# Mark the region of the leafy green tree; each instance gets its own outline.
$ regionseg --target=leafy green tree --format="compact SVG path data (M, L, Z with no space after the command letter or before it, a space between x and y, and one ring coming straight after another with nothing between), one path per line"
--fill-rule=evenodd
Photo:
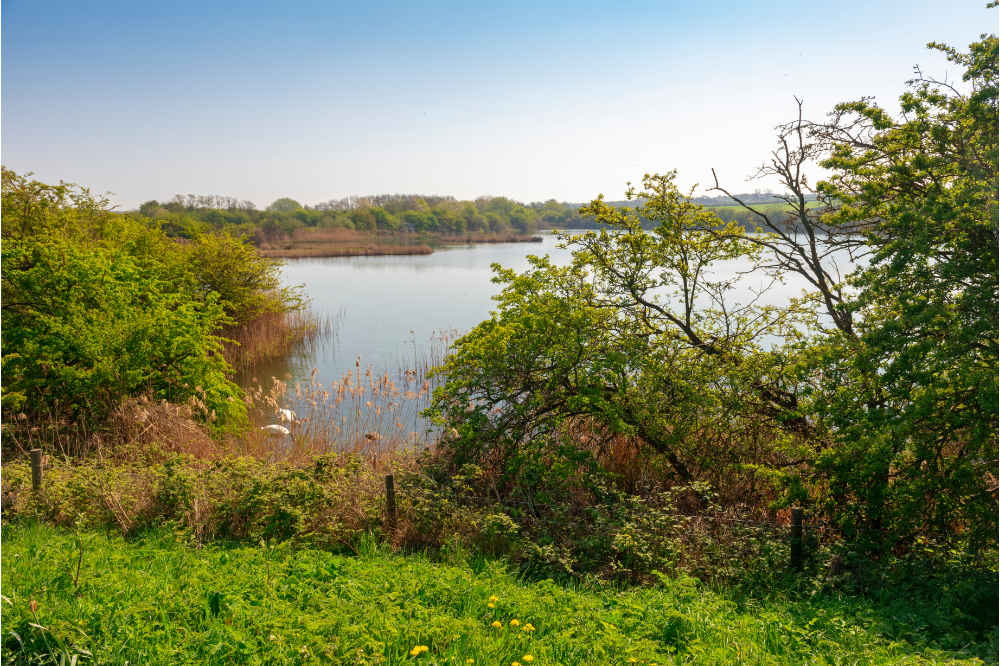
M267 312L284 312L297 307L302 302L294 291L281 286L281 261L261 256L244 238L236 238L223 234L197 234L186 258L185 268L191 276L195 293L205 300L214 296L225 311L226 316L238 324L244 324Z
M866 234L871 259L850 281L858 293L850 306L860 324L849 347L856 373L871 378L872 390L838 394L829 407L844 435L843 446L827 453L820 462L833 481L831 498L860 525L945 533L962 524L982 538L997 531L996 473L998 414L998 217L998 39L984 35L966 54L941 44L929 44L962 69L969 93L925 76L919 71L900 101L902 115L898 120L868 99L836 106L831 122L809 125L810 136L829 154L822 164L834 174L817 189L842 203L831 221L842 228Z
M320 222L323 216L321 211L302 208L292 211L292 217L300 222L305 226L312 227L316 227Z
M769 428L788 437L814 435L793 407L794 396L781 388L780 360L765 353L761 341L768 336L796 336L794 310L752 306L721 311L697 305L721 297L730 283L709 278L712 264L755 252L736 227L717 237L698 230L703 226L717 227L718 220L677 190L673 173L645 178L644 204L638 211L607 206L598 198L586 210L608 226L597 233L562 238L573 251L573 265L559 269L544 258L531 258L532 270L520 275L496 266L495 282L505 285L495 315L458 341L444 370L449 381L436 393L430 414L461 434L451 445L458 465L470 462L494 467L515 484L523 451L535 442L561 438L570 423L593 419L606 436L620 435L636 437L652 453L664 456L679 480L692 481L718 462L697 446L694 434L723 422L738 432ZM659 223L652 234L642 229L644 219Z
M65 184L52 187L2 169L3 197L2 316L3 409L7 418L19 411L101 419L127 397L145 393L176 402L195 396L207 403L210 422L241 428L247 422L239 388L225 378L229 369L221 356L221 342L213 333L228 320L218 293L198 293L186 268L187 250L133 217L110 212L107 200Z
M377 230L377 226L376 219L368 209L355 209L350 212L349 216L356 230L361 231L373 232Z
M298 210L302 208L301 204L290 198L284 197L276 200L269 205L265 210L268 212L290 212Z
M416 210L410 210L402 213L402 218L406 223L414 225L415 229L418 233L422 233L436 230L438 222L436 217L429 212Z
M436 220L436 228L444 234L459 234L464 232L466 226L465 219L457 214L452 210L443 206L438 206L430 210Z
M480 213L472 202L466 201L463 206L462 210L460 214L464 221L466 229L472 232L481 232L488 229L488 223Z
M391 214L381 207L374 207L369 211L375 220L378 229L384 231L395 232L399 230L400 226L400 221L396 216Z
M997 39L991 35L972 45L968 55L934 44L965 69L966 94L920 76L901 99L904 116L897 121L868 100L839 106L826 124L797 120L780 129L779 147L758 175L778 176L787 192L780 206L743 205L750 215L728 224L696 205L673 186L674 174L644 177L644 190L627 195L644 203L635 210L609 206L600 198L580 210L602 230L562 240L573 251L573 265L561 269L540 258L522 275L496 267L503 288L495 315L458 341L430 413L460 436L447 444L456 462L492 466L511 487L521 483L521 465L542 442L557 441L565 452L577 446L568 436L584 430L634 437L654 460L662 456L680 480L710 479L719 466L760 471L787 487L786 501L814 503L856 542L870 541L877 549L912 546L920 537L996 545L997 521L998 216L997 209ZM776 282L796 274L811 287L783 306L735 305L727 296L737 278L712 278L712 264L739 257ZM819 158L834 175L813 189L803 169ZM704 438L708 432L722 432L728 449L713 449ZM843 261L857 261L861 267L848 277Z
M510 212L508 218L511 225L521 233L526 233L535 229L536 226L532 212L522 206L519 206Z

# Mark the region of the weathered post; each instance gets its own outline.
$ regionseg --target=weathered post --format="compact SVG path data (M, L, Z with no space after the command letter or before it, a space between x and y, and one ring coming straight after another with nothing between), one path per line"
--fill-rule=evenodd
M802 571L803 567L802 551L803 537L803 527L802 523L803 509L799 507L791 507L791 527L790 542L791 550L790 563L792 568L797 571Z
M394 479L393 475L386 475L385 479L386 495L386 530L389 535L396 531L397 524L396 503L394 484Z
M38 491L41 490L43 482L42 459L42 453L41 449L33 449L29 451L32 476L32 486L34 491Z

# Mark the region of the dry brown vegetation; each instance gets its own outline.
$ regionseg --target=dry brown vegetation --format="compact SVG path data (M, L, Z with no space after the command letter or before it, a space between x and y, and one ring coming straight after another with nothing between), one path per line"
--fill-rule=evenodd
M533 235L495 234L469 233L471 234L449 235L440 235L439 242L447 244L484 243L505 243L542 242L543 239L539 236Z
M286 357L292 354L306 352L320 340L334 335L341 315L327 312L319 313L308 306L286 312L264 312L246 324L223 327L216 334L226 340L223 344L223 356L236 374L257 368L273 360Z
M424 244L408 244L400 241L398 236L336 228L334 229L297 229L290 240L273 243L262 243L258 249L263 256L275 258L307 258L371 256L408 255L432 254L432 249Z

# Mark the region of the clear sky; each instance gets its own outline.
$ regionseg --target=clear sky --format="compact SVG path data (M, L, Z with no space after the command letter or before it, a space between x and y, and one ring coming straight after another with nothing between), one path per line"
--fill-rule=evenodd
M134 2L5 1L2 8L2 161L5 166L47 182L63 180L114 193L113 201L128 210L147 200L191 193L236 196L263 206L284 195L308 205L353 194L398 193L451 194L463 199L491 193L523 200L586 201L600 193L619 200L627 180L637 182L643 173L678 168L682 184L707 186L713 165L726 186L739 192L772 185L743 182L773 146L773 126L794 116L794 94L805 100L807 116L819 118L836 103L871 94L888 106L897 99L916 62L938 77L949 71L945 59L924 47L931 40L964 48L983 32L997 32L997 11L985 9L986 0L844 0L836 2L538 2Z

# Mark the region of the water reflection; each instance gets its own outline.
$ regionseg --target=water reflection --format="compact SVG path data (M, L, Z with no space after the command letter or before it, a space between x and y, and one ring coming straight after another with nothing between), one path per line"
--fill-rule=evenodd
M328 387L342 381L349 371L356 372L359 355L363 368L371 364L374 374L381 377L388 372L393 382L401 381L406 370L413 369L415 359L442 356L442 333L466 332L489 316L501 286L491 283L493 262L522 272L529 267L528 254L549 255L555 265L569 264L571 252L557 248L558 238L544 231L542 243L524 243L448 246L427 255L293 259L288 260L283 279L288 285L300 285L317 310L343 311L337 337L304 355L258 371L261 384L290 376L289 386L314 380ZM770 283L764 275L740 275L752 267L745 259L714 266L712 279L741 279L739 285L727 294L729 301L746 304L756 297L753 292ZM802 277L791 276L758 299L757 304L781 305L810 286Z

